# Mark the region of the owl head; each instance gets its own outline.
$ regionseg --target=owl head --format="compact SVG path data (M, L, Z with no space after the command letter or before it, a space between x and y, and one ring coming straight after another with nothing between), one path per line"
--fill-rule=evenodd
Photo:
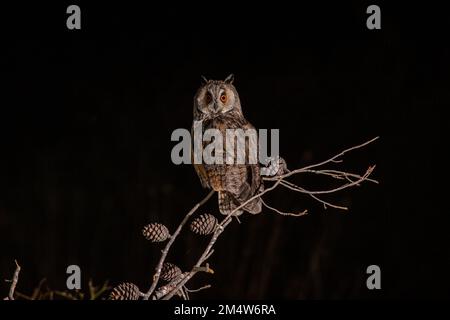
M238 114L242 115L239 97L236 89L233 84L234 79L234 75L230 74L225 80L208 80L202 76L203 81L202 85L198 90L194 98L194 119L197 120L211 119L229 113Z

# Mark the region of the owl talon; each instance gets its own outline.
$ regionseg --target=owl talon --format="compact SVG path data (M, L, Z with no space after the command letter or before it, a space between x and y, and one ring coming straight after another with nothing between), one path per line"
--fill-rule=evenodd
M274 157L270 157L266 160L266 164L267 163L265 167L261 168L261 175L273 177L274 176L279 176L289 172L286 162L282 157L278 156Z

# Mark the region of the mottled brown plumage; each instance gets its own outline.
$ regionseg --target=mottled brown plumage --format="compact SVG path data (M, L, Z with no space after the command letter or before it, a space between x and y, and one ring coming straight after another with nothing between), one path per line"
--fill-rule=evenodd
M226 164L226 153L223 154L223 164L207 164L203 162L194 166L203 187L212 189L218 192L219 209L222 214L228 214L264 188L263 186L258 163L250 163L248 156L252 150L257 153L257 135L255 130L256 140L247 140L245 146L246 156L245 163L241 164ZM256 129L243 117L238 93L232 83L233 79L232 75L223 81L210 80L205 82L196 93L194 100L194 121L201 121L202 133L209 129L218 129L222 135L224 150L226 150L226 129ZM243 209L248 212L255 214L261 212L262 204L259 198L248 203ZM238 210L234 215L241 215L244 210ZM233 152L236 160L236 142ZM204 149L210 142L203 142Z

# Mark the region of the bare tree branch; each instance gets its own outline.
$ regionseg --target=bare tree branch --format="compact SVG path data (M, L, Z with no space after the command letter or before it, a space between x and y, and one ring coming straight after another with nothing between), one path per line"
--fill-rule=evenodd
M158 300L160 299L169 293L173 292L172 296L175 294L182 296L182 295L181 291L183 286L178 286L181 281L190 273L188 272L184 272L167 284L158 288L154 293L151 299Z
M335 179L340 180L344 180L344 179L350 182L353 182L352 178L360 179L361 177L360 175L352 173L335 170L323 169L325 170L316 170L308 169L306 170L302 170L302 172L306 173L310 173L329 176ZM380 183L378 181L367 177L366 181L371 182L376 184ZM268 177L270 178L265 178L265 180L271 180L274 178Z
M270 206L266 204L266 203L261 197L262 204L267 208L281 215L288 216L295 216L297 217L302 216L307 214L308 212L306 209L303 211L297 213L285 212L284 212L280 210Z
M314 164L295 170L289 172L283 175L271 178L269 177L264 180L273 180L284 179L292 175L300 172L304 172L309 169L318 167L331 162L337 163L336 159L351 151L364 147L380 138L378 136L374 138L368 141L353 147L348 148L336 155L328 159L323 161L316 164ZM340 163L343 160L339 160Z
M185 290L190 293L193 293L201 291L207 289L211 288L211 285L208 284L208 285L203 286L197 289L189 289L185 287Z
M231 216L227 215L222 221L216 228L210 241L202 254L192 269L177 286L173 290L163 297L163 300L168 300L173 297L174 294L182 287L198 272L203 270L200 269L203 262L205 262L206 258L210 256L209 254L212 250L212 248L220 235L231 221ZM206 272L211 273L209 267L210 266L206 265Z
M105 292L111 289L111 286L109 286L108 281L104 282L101 286L95 286L93 283L92 279L90 279L88 283L89 291L89 300L95 300L99 297Z
M11 284L8 297L4 298L4 300L14 300L14 294L18 281L21 268L17 261L18 260L15 260L16 268L12 280L8 280L6 281L11 282Z
M304 189L294 184L287 181L283 181L282 180L281 185L287 188L297 192L301 192L307 194L317 201L323 204L325 209L327 209L327 205L328 206L338 209L344 210L348 210L348 208L343 206L336 205L321 199L312 193L309 193Z
M160 276L162 267L166 257L173 243L183 227L189 219L192 214L197 211L199 207L206 203L209 199L209 198L216 192L212 190L206 197L195 205L186 215L179 225L175 232L171 236L168 242L162 252L160 259L156 268L156 271L153 277L153 281L151 286L143 298L144 300L148 300L151 295L155 289L158 283Z
M241 204L226 216L223 219L217 226L207 246L191 270L182 274L176 279L167 285L161 287L155 292L154 299L160 299L167 300L172 298L176 294L188 297L188 292L192 292L187 289L185 285L198 271L210 272L209 265L202 266L213 253L213 247L221 234L231 221L235 213L242 208L255 199L260 198L265 207L279 214L286 216L294 216L298 217L307 214L307 210L298 213L286 212L270 206L262 199L263 195L275 189L280 185L293 191L308 195L317 201L323 204L324 208L331 207L342 210L348 210L347 207L336 205L319 198L318 195L329 194L335 193L349 188L359 186L362 182L366 181L374 183L379 183L376 180L369 178L376 166L370 166L363 175L343 171L327 169L315 169L321 166L331 163L340 163L344 160L338 158L349 152L363 147L377 140L379 136L357 146L351 147L328 159L318 163L310 165L276 176L262 178L266 181L273 181L274 183L269 187L253 196ZM333 188L326 190L317 190L313 191L305 189L285 179L299 173L310 173L328 176L337 180L345 180L345 183ZM213 190L207 197L198 204L187 214L163 251L162 256L158 265L152 286L144 297L148 299L156 287L164 260L171 245L183 226L191 215L205 202L214 194Z
M299 189L295 190L298 191L302 193L311 194L325 194L334 193L354 186L358 186L361 182L366 181L368 177L373 171L375 167L376 166L370 166L367 170L363 176L358 176L360 177L356 180L350 180L350 182L342 185L338 187L332 189L326 190L312 191L306 190L295 185L291 183L291 185L295 186ZM288 182L286 180L282 179L280 179L284 182ZM344 175L347 173L343 173ZM356 176L358 175L353 175Z

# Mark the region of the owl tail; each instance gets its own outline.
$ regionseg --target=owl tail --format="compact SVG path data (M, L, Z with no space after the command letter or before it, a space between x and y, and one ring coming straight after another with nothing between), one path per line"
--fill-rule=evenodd
M239 204L233 196L232 194L226 191L219 191L218 194L218 203L220 212L224 215L228 215L229 214L236 209L239 205ZM243 210L241 209L237 211L232 215L238 216L242 214Z
M245 201L241 201L237 199L230 193L226 191L219 191L218 193L219 211L224 215L228 215L238 207ZM261 199L258 198L253 200L246 205L241 209L232 214L238 216L242 214L244 210L250 213L255 214L260 213L262 209L262 204Z

